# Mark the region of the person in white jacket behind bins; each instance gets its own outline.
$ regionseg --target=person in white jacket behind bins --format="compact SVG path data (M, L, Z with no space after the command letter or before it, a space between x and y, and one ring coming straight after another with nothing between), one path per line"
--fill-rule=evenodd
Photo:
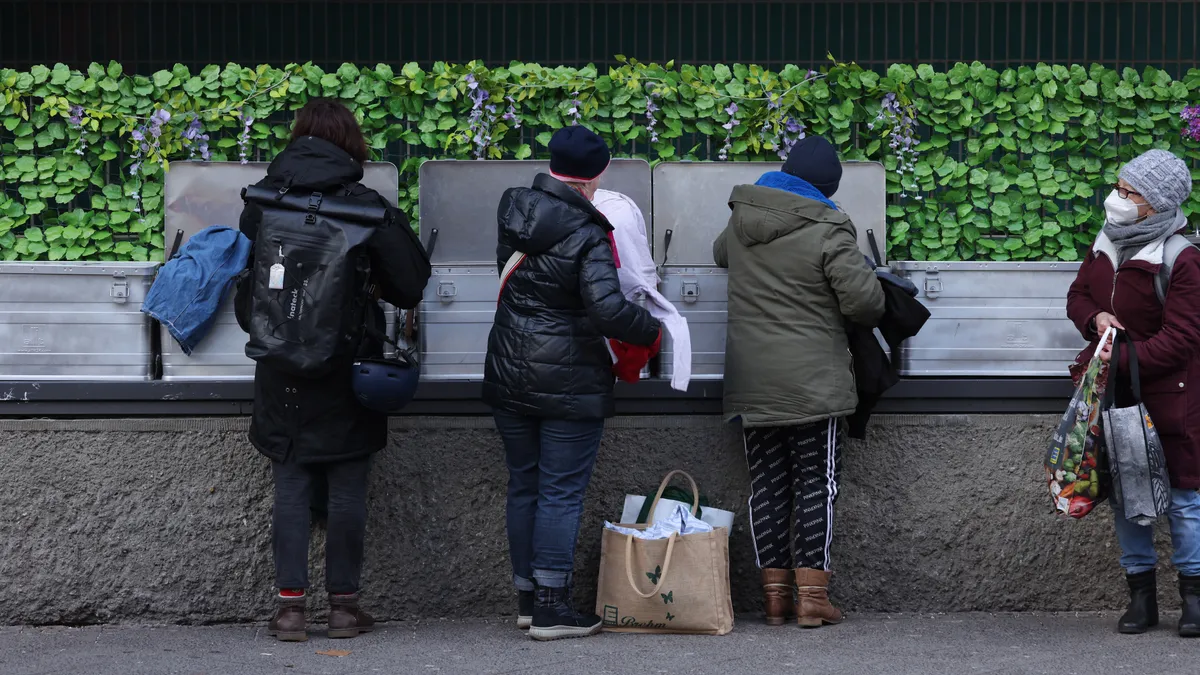
M622 193L598 189L592 203L607 218L614 229L613 234L616 250L615 257L622 291L628 300L644 299L646 309L660 322L672 341L673 359L672 389L686 392L690 380L691 368L690 334L686 320L658 290L659 279L649 243L643 214L634 201ZM618 359L614 353L614 363Z

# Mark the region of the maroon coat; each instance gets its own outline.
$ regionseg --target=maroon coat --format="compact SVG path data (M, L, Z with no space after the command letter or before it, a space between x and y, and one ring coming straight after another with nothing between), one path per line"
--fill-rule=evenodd
M1109 239L1102 233L1086 258L1068 294L1067 314L1091 345L1077 356L1076 364L1085 364L1095 352L1098 340L1092 321L1102 311L1112 313L1125 328L1137 348L1144 402L1162 440L1173 488L1200 489L1200 251L1190 248L1181 253L1174 266L1164 308L1156 296L1154 281L1162 260L1162 243L1147 246L1113 272L1117 251ZM1128 350L1120 353L1118 405L1131 405L1132 396L1128 383Z

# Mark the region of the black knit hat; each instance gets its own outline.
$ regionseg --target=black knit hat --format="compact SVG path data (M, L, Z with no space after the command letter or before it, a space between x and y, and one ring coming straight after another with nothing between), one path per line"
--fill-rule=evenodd
M800 140L791 148L783 168L784 172L809 182L824 195L830 197L837 192L842 174L842 167L835 149L828 140L820 136L809 136Z
M560 129L554 133L548 145L550 153L550 174L557 179L587 182L599 176L607 169L611 157L610 152L603 140L597 135L583 126L568 126Z

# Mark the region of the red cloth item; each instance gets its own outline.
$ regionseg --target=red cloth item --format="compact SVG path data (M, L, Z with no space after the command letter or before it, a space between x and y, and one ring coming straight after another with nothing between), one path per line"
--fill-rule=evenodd
M280 597L289 598L295 598L304 597L305 591L301 589L300 590L292 589L281 589L279 592Z
M640 372L645 366L660 350L662 332L661 327L658 336L652 346L642 346L634 345L613 339L608 341L617 359L613 366L613 373L620 380L625 382L634 383L640 381Z
M618 253L614 235L611 230L608 234L608 238L613 255L614 259L615 267L619 269L621 268L620 258Z

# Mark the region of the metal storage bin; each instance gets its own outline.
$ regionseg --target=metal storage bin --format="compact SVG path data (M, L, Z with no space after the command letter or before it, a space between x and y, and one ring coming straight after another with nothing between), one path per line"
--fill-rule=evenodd
M141 381L150 379L152 359L148 319L139 311L157 264L151 263L75 263L53 262L19 263L0 263L0 380L74 380Z
M420 337L423 379L447 381L482 381L488 338L494 319L499 288L496 254L497 234L497 207L505 189L531 185L535 175L549 171L548 161L520 160L480 161L460 160L435 160L422 163L420 178L420 233L432 260L432 276L420 308ZM651 173L647 161L615 158L601 179L601 188L625 193L640 207L650 228Z
M653 176L654 198L654 253L661 266L661 293L679 309L689 323L692 347L692 380L717 380L723 378L726 337L727 273L714 265L711 245L726 226L730 215L728 199L734 186L754 183L764 172L781 169L781 164L762 162L668 162L656 165ZM852 219L858 231L860 249L865 253L870 251L866 232L873 229L882 253L886 241L885 220L885 170L881 164L868 162L845 162L839 192L832 198ZM673 376L673 345L668 335L663 335L660 378L669 379Z
M237 162L179 162L173 164L165 179L165 243L171 247L178 229L183 231L183 242L199 231L214 225L238 226L243 204L240 194L241 189L265 177L269 162L254 162L243 165ZM162 367L162 379L170 381L198 381L209 380L232 381L253 379L255 363L245 355L246 335L237 324L233 311L232 292L221 307L211 330L190 356L186 355L164 327L160 327ZM397 201L399 172L394 164L383 162L369 162L365 166L362 184L377 191L392 203ZM396 309L383 302L390 335L395 336Z
M931 318L918 335L905 343L901 356L901 373L910 376L1066 376L1068 366L1086 344L1066 315L1066 294L1078 271L1079 263L894 262L893 269L911 279L919 287L919 300L931 311Z

